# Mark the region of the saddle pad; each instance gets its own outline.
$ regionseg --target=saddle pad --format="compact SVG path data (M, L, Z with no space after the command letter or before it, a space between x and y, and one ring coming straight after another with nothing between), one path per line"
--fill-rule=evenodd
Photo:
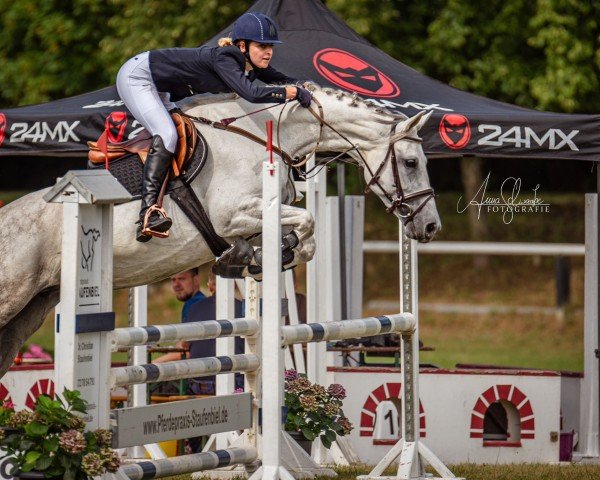
M141 194L143 167L142 162L137 154L128 154L120 158L109 162L109 171L126 189L132 195L134 200L141 199ZM198 131L198 140L193 155L187 164L185 164L181 175L183 181L188 185L197 176L205 164L208 152L208 146L203 136ZM94 169L105 168L105 164L94 164L88 160L88 169ZM168 195L174 187L174 182L171 181L167 191Z

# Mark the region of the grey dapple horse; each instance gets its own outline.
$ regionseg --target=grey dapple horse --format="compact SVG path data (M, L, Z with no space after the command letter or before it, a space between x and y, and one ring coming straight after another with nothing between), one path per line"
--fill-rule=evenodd
M353 161L365 169L365 176L372 189L395 214L404 218L409 236L423 242L430 241L441 226L426 169L426 159L416 132L430 116L420 114L411 118L393 116L356 97L338 91L315 88L313 107L317 113L316 103L321 104L325 125L295 102L241 119L235 124L265 139L265 120L279 121L281 146L293 158L300 158L314 150L318 152L345 152ZM44 203L43 190L27 195L0 209L0 339L1 346L0 377L4 375L15 355L31 334L35 332L59 299L61 247L61 205ZM261 196L262 183L261 168L266 155L263 147L241 136L198 124L210 147L206 166L193 183L193 189L204 205L218 234L230 243L261 232L262 221ZM120 288L151 283L186 269L213 261L214 257L203 238L179 208L167 196L163 205L175 222L170 237L143 243L134 241L135 225L139 208L138 201L115 206L114 243L114 287ZM185 112L215 120L242 115L256 109L256 105L228 96L213 96L208 98L190 99L183 107ZM314 254L313 219L306 210L284 204L282 208L282 225L292 227L299 240L292 265L310 260ZM291 187L287 185L282 188L284 198L291 202Z

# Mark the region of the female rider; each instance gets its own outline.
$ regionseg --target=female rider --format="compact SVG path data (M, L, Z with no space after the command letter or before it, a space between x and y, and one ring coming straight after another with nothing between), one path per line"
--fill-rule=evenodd
M152 232L167 232L173 222L152 209L146 214L151 206L155 205L163 182L169 170L177 142L176 128L168 112L177 106L171 102L199 93L235 92L243 98L253 103L282 103L296 98L304 108L310 106L311 96L308 90L295 86L273 86L257 85L253 83L257 78L266 84L292 84L298 81L279 72L269 65L273 54L273 45L280 43L276 25L268 16L258 13L245 13L234 23L231 39L221 38L217 47L183 48L162 49L142 53L128 60L119 70L117 78L117 90L122 100L133 115L153 137L153 142L145 163L142 190L142 202L136 236L136 241L145 242L151 239Z

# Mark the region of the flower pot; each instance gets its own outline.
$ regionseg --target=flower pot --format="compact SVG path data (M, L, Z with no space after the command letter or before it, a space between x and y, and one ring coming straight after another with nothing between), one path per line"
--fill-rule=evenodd
M311 455L312 441L306 439L301 431L286 431L299 445L309 456Z
M13 479L20 479L24 480L26 479L30 480L49 479L58 480L62 478L61 476L57 476L47 477L43 472L35 471L28 472L17 472L13 474Z
M5 438L9 436L10 435L17 433L22 433L23 431L22 429L7 427L0 427L0 429L4 432L4 436Z

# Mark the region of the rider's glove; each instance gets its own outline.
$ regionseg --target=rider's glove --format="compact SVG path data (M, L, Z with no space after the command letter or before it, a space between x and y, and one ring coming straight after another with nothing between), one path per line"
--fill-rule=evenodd
M296 87L297 89L296 98L294 99L298 100L302 107L306 108L310 107L312 96L310 92L306 89L301 87Z

